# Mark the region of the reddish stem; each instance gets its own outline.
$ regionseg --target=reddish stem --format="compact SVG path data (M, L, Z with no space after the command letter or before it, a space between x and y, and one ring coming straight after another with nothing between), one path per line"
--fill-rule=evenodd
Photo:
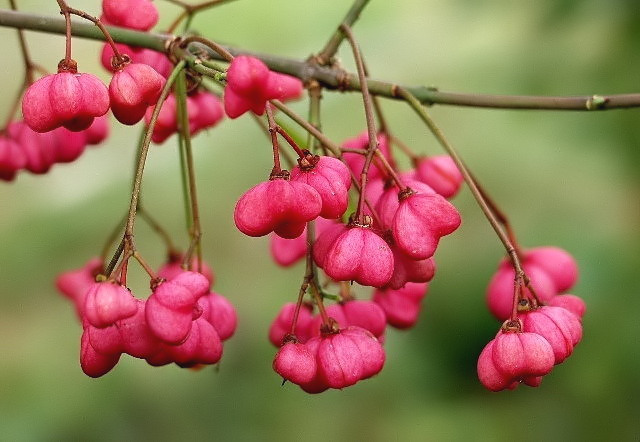
M146 262L138 251L133 252L133 256L145 270L152 280L157 279L157 275L156 274L149 264Z
M71 61L71 28L70 13L69 8L64 0L56 0L60 8L61 14L65 16L66 32L65 57L65 65Z
M371 97L367 84L365 75L365 71L360 50L358 45L349 26L343 23L340 28L351 45L353 54L355 60L360 83L368 131L369 137L369 144L364 165L361 174L360 183L360 196L358 202L356 213L356 217L361 224L366 224L363 208L364 208L364 199L370 166L375 152L378 148L377 133L373 113Z
M90 21L96 25L104 35L107 42L111 47L114 53L115 63L113 63L114 68L124 65L130 61L129 57L123 55L118 49L113 39L108 31L99 18L90 15L83 11L69 7L64 0L57 0L59 7L60 5L61 12L65 17L67 28L67 42L65 60L68 63L71 59L71 25L70 16L75 15Z
M277 131L278 126L274 118L270 103L266 103L266 112L268 124L269 131L271 135L271 139L273 150L273 160L274 164L271 175L277 175L282 172L279 155L279 145L277 137L278 129Z
M514 281L514 292L512 306L512 310L510 318L511 321L516 321L517 319L518 306L519 302L522 298L523 274L517 272Z
M302 150L288 133L280 126L276 124L276 129L277 133L279 133L296 152L300 158L304 158L305 154ZM270 103L266 105L270 106Z

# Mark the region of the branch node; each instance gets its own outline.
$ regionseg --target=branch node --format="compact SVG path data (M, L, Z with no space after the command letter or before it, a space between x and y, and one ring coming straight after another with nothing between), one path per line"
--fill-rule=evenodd
M608 103L609 99L600 95L593 95L593 96L589 98L586 102L586 109L590 111L593 110L599 110L604 108L607 103Z

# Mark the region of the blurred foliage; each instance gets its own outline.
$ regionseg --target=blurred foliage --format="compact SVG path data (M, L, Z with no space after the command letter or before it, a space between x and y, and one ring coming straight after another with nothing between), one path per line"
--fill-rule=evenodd
M154 368L125 356L110 374L96 381L83 376L78 363L80 327L69 304L54 291L52 280L60 271L78 267L100 250L103 241L127 208L131 168L139 128L117 127L106 145L90 150L72 165L57 165L47 176L20 175L15 183L0 186L2 205L0 263L0 440L366 440L373 441L512 440L638 440L640 432L638 400L640 396L638 335L640 236L639 171L640 109L588 113L480 110L440 106L431 112L483 183L508 212L525 246L553 244L571 251L581 266L581 279L574 292L586 299L585 338L571 358L548 375L540 388L492 394L480 387L474 370L477 355L499 326L484 307L484 289L503 251L466 189L455 201L464 216L462 229L442 241L437 257L438 269L417 328L406 332L387 332L388 363L380 376L347 389L310 397L291 384L283 386L270 368L275 349L267 342L266 329L281 304L295 298L303 269L282 270L271 263L266 240L246 238L234 229L231 215L236 197L269 174L269 143L249 117L227 122L195 140L205 232L205 255L219 275L216 290L230 297L241 317L237 335L227 343L220 368L191 372L174 367ZM374 77L410 84L426 84L452 91L550 95L636 92L640 58L640 14L636 1L542 0L538 2L414 0L391 2L373 0L354 28ZM350 5L345 1L241 0L201 14L193 23L207 37L256 50L303 58L320 49ZM176 143L174 138L150 153L144 187L145 206L185 243ZM359 95L325 92L322 127L337 142L361 132L365 126ZM419 152L440 153L434 140L405 104L384 102L393 132ZM7 110L19 83L19 54L14 30L2 29L4 65L0 78L5 89L0 107ZM35 60L53 70L65 50L61 36L27 33ZM73 51L81 69L107 76L98 66L99 43L76 40ZM161 264L164 254L157 238L140 223L137 244L154 265ZM56 14L55 2L18 1L23 10ZM165 27L180 9L158 0ZM69 4L98 15L99 1L78 0ZM354 69L349 49L339 52L344 66ZM141 278L136 289L142 297L146 290Z

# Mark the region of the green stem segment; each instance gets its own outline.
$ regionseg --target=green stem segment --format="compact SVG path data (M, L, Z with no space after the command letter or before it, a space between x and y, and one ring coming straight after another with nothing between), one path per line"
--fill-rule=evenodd
M417 86L411 87L383 81L367 79L367 87L371 94L394 99L402 99L398 89L405 89L423 104L431 105L436 104L486 108L590 111L640 107L640 93L604 95L568 96L535 96L468 94L440 91L434 87ZM270 54L262 54L228 46L223 47L233 55L241 54L254 56L262 60L270 69L291 75L306 81L314 79L327 89L340 89L350 91L361 91L360 82L357 75L338 69L321 66L314 62L302 61ZM65 23L64 18L0 9L0 26L61 34L65 34ZM166 52L169 43L174 39L174 35L143 32L110 26L107 29L115 42ZM72 22L71 32L74 36L104 41L105 37L101 31L91 24ZM222 56L210 51L210 57L221 60Z
M404 98L426 125L444 149L451 157L460 171L474 198L502 243L511 261L516 273L516 279L528 282L516 249L508 235L502 228L499 221L491 208L485 199L483 193L478 187L473 177L470 173L456 150L449 142L442 131L435 123L421 103L409 91L399 88L398 93Z
M372 101L370 93L366 86L365 69L359 47L350 28L344 24L339 27L345 35L352 48L353 56L355 60L360 81L362 88L362 95L367 125L369 141L364 165L361 173L360 182L360 193L356 213L356 217L361 225L367 225L364 216L364 207L365 193L369 170L375 153L378 148L378 140Z
M108 267L112 269L119 258L124 253L123 262L129 259L135 251L134 236L134 228L142 181L145 163L151 141L151 137L161 109L162 104L168 95L174 82L179 74L185 66L186 62L180 61L174 68L164 86L152 113L151 118L140 149L134 177L131 195L131 200L127 217L123 239L112 259ZM121 279L126 280L126 262L122 266L122 273Z
M369 0L355 0L351 7L342 21L341 24L321 51L315 56L315 61L321 65L324 65L330 62L331 58L334 56L345 37L345 35L341 27L343 24L350 27L356 22L365 6L368 4Z
M183 69L178 74L176 84L178 123L184 149L184 155L188 185L188 192L192 224L189 230L191 241L189 248L184 257L183 265L190 269L191 259L195 251L197 258L197 271L202 272L202 254L200 242L202 232L201 230L197 192L195 177L195 170L188 117L187 106L186 75Z

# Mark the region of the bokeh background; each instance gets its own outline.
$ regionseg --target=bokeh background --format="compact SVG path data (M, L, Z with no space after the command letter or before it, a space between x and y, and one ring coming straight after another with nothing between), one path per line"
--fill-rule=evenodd
M500 325L485 310L485 288L502 255L500 245L466 189L454 201L463 214L463 227L443 240L437 254L438 270L417 327L404 333L389 329L386 346L388 361L381 375L344 390L309 396L293 385L282 386L270 363L275 352L265 337L270 322L282 303L295 299L303 268L280 269L270 259L267 240L244 237L233 227L232 207L241 193L268 175L271 160L269 142L249 117L227 122L194 139L204 226L204 251L219 277L215 288L235 303L240 319L237 335L227 342L221 366L194 372L173 367L154 368L126 356L111 373L97 380L85 377L78 364L80 328L70 304L55 292L52 281L59 272L80 266L97 252L127 207L131 170L139 128L116 127L105 145L90 149L74 164L56 166L46 176L20 175L14 183L0 185L0 440L277 440L282 441L601 440L636 441L640 439L639 256L640 109L599 112L507 111L438 107L431 113L483 183L508 212L524 246L557 245L570 251L580 264L581 278L574 291L588 302L584 339L571 358L548 375L541 386L496 394L485 391L476 378L475 365L478 354ZM583 94L638 92L640 16L636 1L544 0L534 2L447 0L405 0L394 2L372 0L354 29L374 77L411 85L435 85L443 90L514 94ZM206 37L255 50L302 58L320 49L350 6L348 1L241 0L201 14L193 23ZM151 150L144 185L145 206L185 245L176 138ZM329 137L339 142L365 129L359 95L326 92L323 104L323 126ZM406 105L385 101L384 108L394 133L420 153L438 154L439 146ZM15 30L0 29L3 60L1 106L3 119L22 78ZM53 71L64 50L63 37L28 32L28 42L36 61ZM108 78L98 65L99 43L74 39L74 55L82 69ZM141 222L137 241L144 255L156 266L163 262L162 244ZM55 2L19 0L21 9L56 15ZM180 12L174 5L158 0L164 27ZM99 1L77 0L70 5L98 15ZM339 54L347 70L354 67L347 47ZM147 296L141 280L134 284L139 296ZM304 102L294 107L305 113Z

